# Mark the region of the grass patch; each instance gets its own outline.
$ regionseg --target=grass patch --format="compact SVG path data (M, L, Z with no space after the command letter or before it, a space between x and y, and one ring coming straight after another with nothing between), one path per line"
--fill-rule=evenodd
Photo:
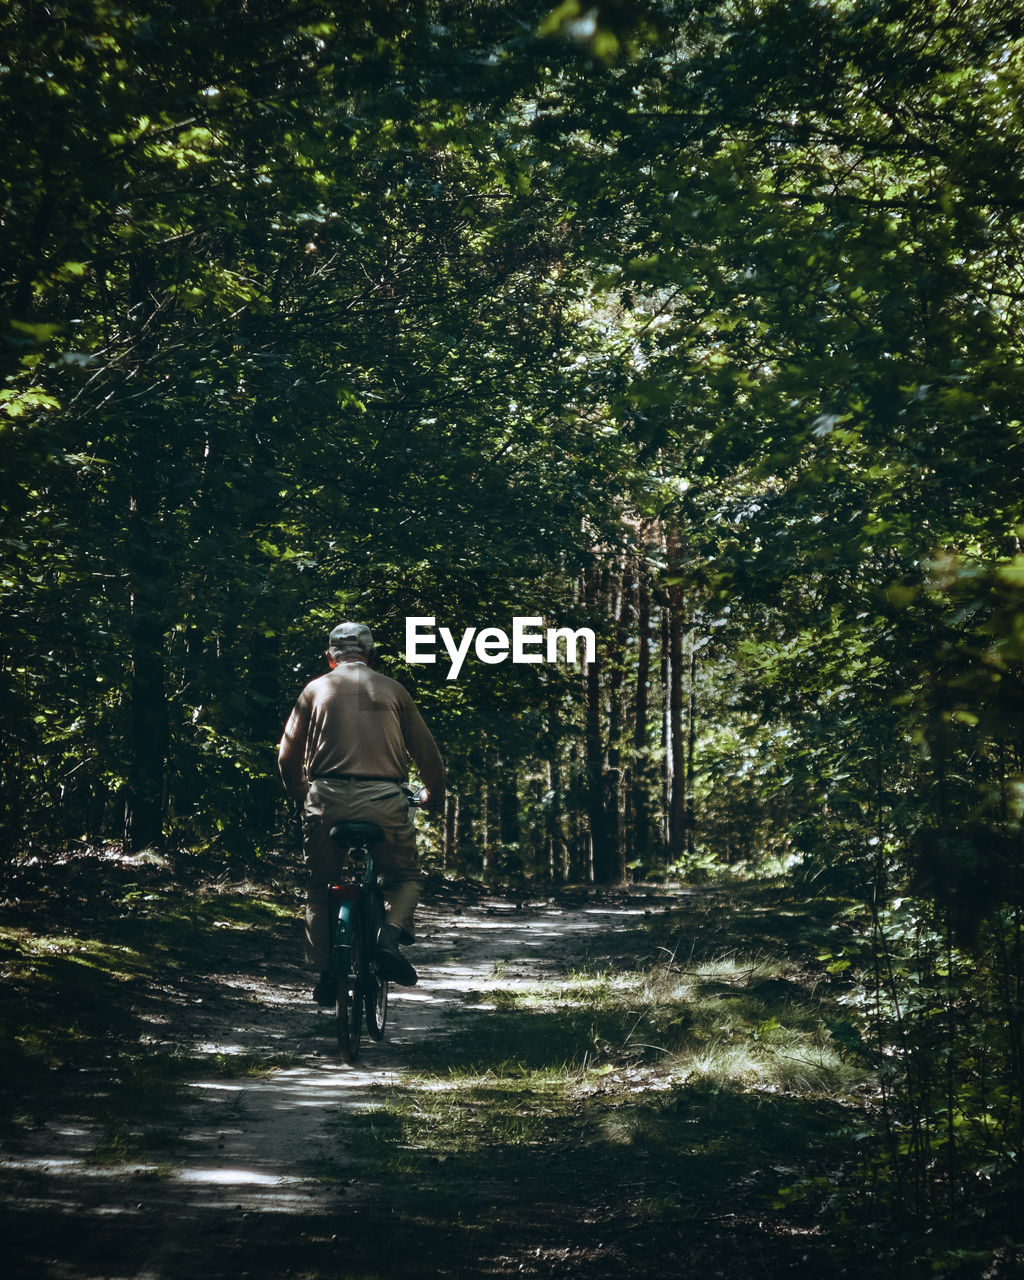
M112 1167L141 1162L151 1163L152 1153L157 1150L163 1151L176 1150L184 1146L185 1142L178 1132L159 1128L116 1125L107 1129L95 1145L89 1156L90 1163L99 1167ZM155 1165L148 1171L152 1176L159 1169L169 1171L173 1166L170 1161L164 1160Z
M219 1053L202 1060L208 1072L211 1064L219 1076L233 1078L266 1079L278 1070L294 1067L302 1061L300 1055L288 1052L269 1054L250 1053L244 1054Z
M662 965L639 972L612 971L575 973L562 982L503 988L476 994L478 999L454 1018L454 1035L446 1042L415 1047L410 1055L418 1070L458 1076L462 1073L522 1076L559 1071L566 1078L589 1069L639 1067L654 1068L674 1082L704 1082L724 1088L759 1088L818 1097L843 1097L863 1081L863 1070L833 1038L834 1016L826 1002L788 977L781 962L730 956L702 961L690 968Z
M659 925L672 945L659 950L662 962L630 969L588 965L557 982L519 983L496 971L498 986L475 993L450 1019L448 1035L406 1050L412 1071L399 1086L380 1088L370 1110L337 1118L338 1140L363 1162L367 1178L378 1178L396 1219L436 1228L439 1239L491 1237L491 1249L516 1257L515 1223L558 1222L559 1238L572 1246L574 1230L600 1230L604 1238L642 1239L652 1258L677 1247L678 1234L729 1218L758 1232L765 1218L786 1218L795 1239L801 1206L772 1209L795 1172L828 1178L838 1159L835 1135L848 1116L852 1094L866 1073L832 1037L833 1008L798 952L768 945L767 927L751 951L737 949L721 926L718 951L685 939L675 920ZM637 952L649 952L649 931L637 939ZM802 1242L813 1228L811 1217L798 1228Z
M152 962L133 947L96 938L65 933L39 935L26 928L0 927L0 964L7 979L41 988L55 985L68 974L70 964L93 969L118 981L130 981L151 972Z

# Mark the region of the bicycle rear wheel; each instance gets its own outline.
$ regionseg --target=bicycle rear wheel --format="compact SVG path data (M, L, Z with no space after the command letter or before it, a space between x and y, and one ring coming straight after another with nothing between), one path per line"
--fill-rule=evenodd
M382 1039L384 1032L387 1014L389 985L387 980L381 976L377 970L376 961L370 965L367 979L365 999L367 1027L372 1038L376 1040Z
M340 1055L345 1064L353 1064L357 1057L360 1043L364 997L365 952L362 915L354 902L351 909L347 963L339 963L337 986L336 1025Z
M379 1042L383 1037L387 1014L389 985L379 972L376 960L376 943L385 919L384 901L379 884L373 883L366 901L366 912L364 918L366 926L366 952L368 960L365 989L365 1007L367 1028L371 1037Z

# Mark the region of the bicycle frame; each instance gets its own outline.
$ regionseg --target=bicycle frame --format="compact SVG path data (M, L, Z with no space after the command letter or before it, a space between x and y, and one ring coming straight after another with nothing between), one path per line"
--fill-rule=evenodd
M368 843L357 836L347 847L350 863L361 855L363 862L362 876L328 883L329 901L336 916L333 922L330 975L337 994L335 1019L342 1060L352 1065L358 1055L363 1019L372 1038L379 1040L383 1037L388 1001L388 982L378 974L375 958L376 941L384 919L384 904L375 864Z
M385 919L384 898L371 848L384 834L376 824L368 822L339 822L332 827L330 835L347 853L347 878L327 883L332 920L329 977L337 993L336 1020L340 1052L344 1062L353 1063L358 1053L363 1015L371 1037L379 1041L383 1037L388 1005L388 981L379 971L376 961L376 944ZM362 875L358 877L352 863L361 857L363 861ZM417 799L407 791L411 807L416 807Z
M338 911L334 927L334 946L336 951L342 953L338 958L348 961L351 951L352 903L369 899L376 886L377 873L371 854L364 847L364 869L361 881L349 881L329 884L329 891L333 917L334 913L333 908L337 903Z

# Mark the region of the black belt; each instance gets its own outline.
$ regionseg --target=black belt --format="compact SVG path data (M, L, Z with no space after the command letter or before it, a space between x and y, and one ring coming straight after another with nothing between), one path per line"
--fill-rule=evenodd
M363 775L343 773L328 773L315 777L313 781L322 779L351 781L375 781L391 783L402 786L404 779L372 775Z

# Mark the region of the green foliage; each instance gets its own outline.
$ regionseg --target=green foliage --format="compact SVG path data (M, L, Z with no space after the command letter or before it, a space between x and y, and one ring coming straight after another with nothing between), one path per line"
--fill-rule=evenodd
M724 861L792 867L806 891L850 893L868 913L825 963L866 1001L841 1034L851 1052L873 1043L894 1069L888 1131L896 1145L876 1192L905 1206L961 1196L1021 1153L1020 918L1024 885L1024 438L1020 407L1021 61L1013 6L886 0L817 3L470 5L140 4L82 0L42 7L13 0L0 17L5 162L0 327L2 698L0 825L7 856L74 838L213 843L230 853L265 847L288 829L273 773L273 746L294 693L316 670L329 623L356 614L375 627L387 667L412 686L447 754L458 804L434 853L451 868L498 878L606 879ZM431 614L456 631L521 613L598 631L597 671L473 667L457 683L401 660L404 616Z
M565 260L566 228L550 216L554 188L532 165L523 99L543 65L490 63L486 50L523 34L518 19L489 14L478 29L441 5L433 23L380 6L313 23L306 5L278 6L271 21L212 6L181 15L82 2L48 22L10 6L11 68L2 85L13 114L15 187L9 212L20 275L6 280L9 386L2 394L16 448L5 505L8 727L2 767L9 843L38 828L52 834L54 808L66 834L105 835L124 805L130 844L159 840L164 822L177 838L262 839L276 827L270 745L331 620L352 609L374 622L391 657L399 650L403 614L433 612L454 627L477 622L484 605L504 622L529 581L535 609L567 623L560 585L581 566L580 519L616 487L626 446L594 432L573 407L580 312ZM500 707L525 714L536 699L536 680L499 680L423 697L457 762ZM497 129L510 135L500 153L489 145Z

